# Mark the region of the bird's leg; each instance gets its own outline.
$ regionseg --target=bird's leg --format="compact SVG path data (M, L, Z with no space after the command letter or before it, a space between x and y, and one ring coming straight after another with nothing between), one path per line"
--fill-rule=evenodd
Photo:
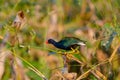
M72 54L67 54L66 56L70 61L72 57Z
M78 48L74 49L72 48L70 49L74 52L71 53L75 53L78 54L79 52Z
M66 58L66 62L69 62L70 57L71 59L71 54L74 52L64 52L64 54L63 54Z
M76 47L75 52L76 50L76 54L78 54L80 52Z
M79 48L78 46L76 49L75 47L75 50L77 54L80 53Z
M71 53L75 53L75 49L71 48L71 49L73 52Z

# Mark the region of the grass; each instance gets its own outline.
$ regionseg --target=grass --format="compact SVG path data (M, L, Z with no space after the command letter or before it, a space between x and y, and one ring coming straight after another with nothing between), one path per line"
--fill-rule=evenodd
M52 79L56 80L64 78L71 78L71 76L76 78L75 80L83 79L84 80L88 79L95 80L99 79L106 80L119 80L120 76L119 67L120 66L119 61L119 47L120 31L119 24L120 20L119 13L119 0L113 1L115 0L106 0L108 1L102 0L74 0L76 1L69 0L66 2L59 0L55 1L51 0L50 1L46 0L35 0L37 1L31 0L32 1L26 0L18 0L16 3L14 0L8 1L1 0L0 3L0 48L10 52L5 59L5 61L3 62L5 70L2 70L4 74L0 74L0 80L12 79L16 78L16 80L21 80L23 79L27 80L27 78L31 80L40 80L45 79L52 80ZM46 45L45 43L47 39L52 37L57 40L61 40L60 39L65 36L74 36L80 38L87 41L87 46L86 44L87 49L83 49L77 52L76 50L68 51L61 50L57 49L51 45ZM79 65L81 70L80 71L80 75L76 76L72 74L67 74L68 76L60 72L63 67L63 62L62 55L67 53L67 58L68 58L80 63ZM24 26L18 30L14 27L11 26L17 14L17 13L22 10L26 19L26 22ZM110 35L114 32L116 32L116 36L114 36L112 40ZM50 54L54 52L56 54ZM108 44L108 42L112 42ZM1 57L4 55L0 55ZM19 58L19 60L16 59Z

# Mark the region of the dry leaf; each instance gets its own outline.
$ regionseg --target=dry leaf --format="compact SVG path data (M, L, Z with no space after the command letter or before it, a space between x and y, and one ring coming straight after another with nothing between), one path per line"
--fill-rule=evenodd
M14 20L12 25L17 29L19 29L24 25L26 21L25 16L23 12L24 11L19 11L16 16L15 20Z
M4 73L4 69L5 61L7 55L5 55L9 53L5 51L0 51L0 80L1 80Z
M77 74L78 73L66 73L62 75L67 79L65 80L76 80Z

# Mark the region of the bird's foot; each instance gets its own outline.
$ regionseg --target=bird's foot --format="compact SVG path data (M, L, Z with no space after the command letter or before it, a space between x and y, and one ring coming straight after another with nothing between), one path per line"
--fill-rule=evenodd
M70 60L72 60L73 56L72 54L66 54L66 57Z
M71 48L73 54L75 51L75 49Z
M77 48L75 49L71 48L73 54L78 54L80 52Z
M75 53L78 54L81 52L77 49L75 49Z

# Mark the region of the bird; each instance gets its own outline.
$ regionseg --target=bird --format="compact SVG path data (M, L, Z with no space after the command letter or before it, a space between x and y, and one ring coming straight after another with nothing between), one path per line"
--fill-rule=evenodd
M71 50L73 50L77 48L77 49L82 46L85 46L86 45L86 41L80 40L79 38L73 37L66 37L62 38L60 41L56 41L53 39L49 39L45 42L48 44L51 44L55 46L56 48L68 51ZM67 72L68 71L63 71L64 70L68 70L69 73L70 72L77 72L75 73L80 74L81 73L80 68L80 63L74 60L72 60L66 55L72 55L70 54L65 54L65 52L62 56L64 63L63 61L64 67L62 71L63 73ZM79 65L77 66L72 66L74 65ZM69 64L69 68L68 66Z
M53 45L57 48L65 50L70 50L75 49L80 46L85 46L86 44L85 45L86 41L80 40L79 38L73 37L65 37L63 38L59 41L55 41L54 39L48 39L46 43L48 44L52 44Z

